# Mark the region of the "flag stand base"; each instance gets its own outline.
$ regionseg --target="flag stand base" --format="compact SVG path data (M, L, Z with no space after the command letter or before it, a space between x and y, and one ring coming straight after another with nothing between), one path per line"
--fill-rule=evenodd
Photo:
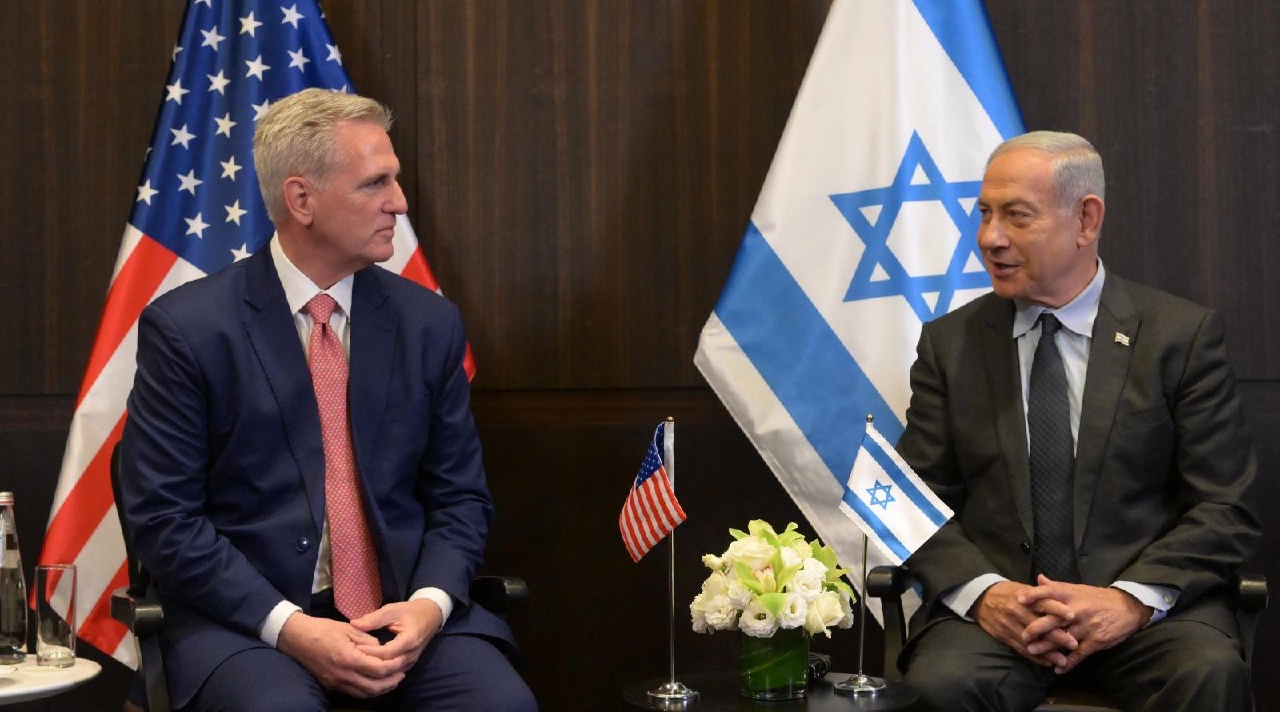
M835 684L834 688L837 693L848 695L873 695L887 687L884 679L858 673L841 682Z
M652 690L647 691L647 696L655 709L666 710L685 710L700 697L700 693L673 679Z

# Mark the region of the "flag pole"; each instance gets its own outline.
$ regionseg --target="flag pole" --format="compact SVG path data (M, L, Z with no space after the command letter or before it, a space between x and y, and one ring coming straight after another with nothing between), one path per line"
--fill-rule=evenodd
M676 607L675 584L675 534L673 529L668 535L669 545L668 587L669 599L669 677L667 682L647 692L648 696L663 709L682 709L685 704L693 701L699 697L700 693L688 687L676 679L675 648L675 617ZM675 423L673 417L667 416L664 429L664 465L674 493L675 487L675 450L674 443Z
M846 680L835 684L834 687L838 693L853 695L873 695L886 687L886 681L882 678L865 675L863 665L865 646L866 618L866 591L868 548L868 536L863 533L861 572L862 589L859 593L859 630L858 669L856 674L852 675ZM867 414L866 419L867 428L871 426L874 420L873 415Z

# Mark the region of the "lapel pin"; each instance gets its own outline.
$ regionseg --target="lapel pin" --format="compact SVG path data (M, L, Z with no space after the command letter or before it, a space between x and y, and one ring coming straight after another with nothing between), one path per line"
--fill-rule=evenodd
M1130 338L1128 335L1118 332L1116 332L1114 336L1114 342L1126 347L1130 345Z

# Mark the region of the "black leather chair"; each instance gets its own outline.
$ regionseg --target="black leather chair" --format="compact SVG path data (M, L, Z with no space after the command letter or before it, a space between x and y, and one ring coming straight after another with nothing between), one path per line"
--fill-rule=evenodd
M159 636L164 624L163 606L151 594L151 579L149 573L137 560L133 552L127 523L121 509L117 506L127 557L129 586L111 592L111 616L126 625L134 636L138 649L139 666L137 673L145 684L146 711L151 712L172 712L160 651ZM530 596L528 586L522 578L509 576L479 576L471 584L470 595L474 602L503 617L528 605ZM113 450L110 469L113 496L116 502L120 502L119 465L120 452L118 443Z
M902 679L896 663L906 638L907 628L901 596L914 582L906 566L876 566L867 573L866 594L881 600L884 623L884 668L886 677L892 680ZM1260 575L1238 574L1236 578L1237 612L1242 646L1247 664L1251 662L1258 612L1267 606L1268 598L1266 578ZM1097 692L1084 688L1064 684L1052 689L1048 698L1036 708L1036 712L1092 712L1115 711L1121 709Z

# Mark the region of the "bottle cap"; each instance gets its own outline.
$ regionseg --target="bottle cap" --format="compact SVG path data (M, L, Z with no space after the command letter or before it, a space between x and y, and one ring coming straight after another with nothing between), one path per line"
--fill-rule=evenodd
M0 492L0 505L10 504L14 504L14 497L12 492Z

